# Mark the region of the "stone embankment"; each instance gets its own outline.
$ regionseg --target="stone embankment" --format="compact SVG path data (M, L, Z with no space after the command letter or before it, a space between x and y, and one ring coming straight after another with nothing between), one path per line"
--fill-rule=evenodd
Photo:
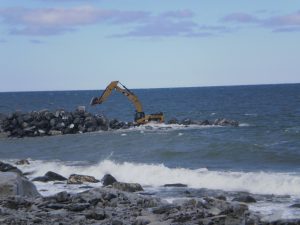
M258 215L255 215L248 209L248 205L242 201L227 201L225 197L194 197L183 200L179 200L169 203L156 197L148 195L139 184L118 182L112 175L107 174L101 180L103 187L90 189L76 194L71 194L64 191L51 196L43 197L36 190L34 184L27 179L24 175L18 173L15 166L0 162L0 224L7 225L26 225L30 224L57 225L77 224L128 225L206 225L222 224L239 225L254 225L258 224L267 225L300 224L300 220L285 220L269 222L265 222L261 221ZM50 181L59 180L69 181L65 185L78 185L77 181L74 183L68 183L74 175L72 175L67 179L56 173L49 171L45 175ZM100 182L90 176L76 175L83 182ZM43 182L49 182L45 180L40 180Z
M106 117L102 115L93 114L85 111L85 107L79 107L73 112L69 112L65 110L57 110L53 112L47 110L35 111L27 113L15 112L8 115L0 114L0 137L25 137L48 136L66 134L84 133L87 132L103 131L119 129L127 129L138 125L131 122L125 122L114 119L110 120ZM200 125L239 126L237 121L225 119L217 119L213 121L203 120L197 120L185 119L180 121L175 118L167 121L167 124L193 125L191 124Z

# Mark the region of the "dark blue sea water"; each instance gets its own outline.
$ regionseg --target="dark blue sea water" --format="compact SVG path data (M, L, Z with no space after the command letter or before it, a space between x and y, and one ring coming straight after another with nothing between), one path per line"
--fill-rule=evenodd
M279 85L237 86L219 87L141 89L133 90L143 104L145 113L164 112L166 121L175 117L179 119L190 118L195 120L225 118L237 120L241 123L239 127L218 127L151 125L128 130L112 131L50 137L14 139L0 139L0 160L8 161L23 158L29 158L33 160L38 171L37 174L53 170L67 175L75 171L89 173L98 177L107 172L114 173L118 178L126 181L139 182L150 187L155 187L166 183L177 182L186 183L193 188L200 188L219 189L227 191L246 191L256 194L262 194L289 195L294 196L288 202L299 201L300 191L300 84L285 84ZM105 115L110 118L116 118L120 120L133 121L134 107L126 98L118 93L114 93L106 102L95 107L88 106L92 97L100 95L102 91L69 91L53 92L36 92L0 93L0 113L9 113L18 110L25 112L44 109L54 110L62 108L72 111L79 105L84 105L88 111ZM288 215L300 215L300 212L292 212L288 211Z

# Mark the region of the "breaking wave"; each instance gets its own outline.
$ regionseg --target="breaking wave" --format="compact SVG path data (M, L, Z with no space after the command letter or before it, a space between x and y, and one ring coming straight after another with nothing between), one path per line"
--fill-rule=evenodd
M300 196L300 174L294 173L259 172L243 172L221 171L211 171L205 168L194 169L180 168L171 168L167 167L162 164L150 164L126 162L120 163L107 159L96 164L90 165L83 163L66 162L58 161L48 161L32 160L30 165L20 166L21 169L26 172L33 172L30 176L30 178L43 175L48 171L53 171L67 177L74 173L94 176L100 180L107 172L116 177L117 180L125 182L136 182L142 184L143 186L158 187L168 183L181 183L186 184L191 188L200 188L217 189L227 191L244 191L256 194L264 194L287 195Z

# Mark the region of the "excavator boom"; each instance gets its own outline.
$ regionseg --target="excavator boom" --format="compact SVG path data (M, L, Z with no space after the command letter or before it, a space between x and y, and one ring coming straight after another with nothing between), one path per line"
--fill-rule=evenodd
M115 90L121 93L125 96L134 104L136 111L135 118L135 122L138 124L144 124L150 121L154 121L163 122L164 120L163 113L159 113L147 115L143 112L143 108L141 103L136 95L122 84L118 81L112 81L105 89L100 97L93 97L90 104L92 105L101 104L109 97L113 90Z

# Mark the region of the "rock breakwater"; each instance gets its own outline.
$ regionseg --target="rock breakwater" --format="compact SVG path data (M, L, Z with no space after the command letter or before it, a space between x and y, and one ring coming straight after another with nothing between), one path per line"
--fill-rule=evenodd
M29 112L28 113L16 112L6 115L1 114L0 121L0 137L27 137L46 136L81 133L122 129L127 129L139 125L132 122L126 122L115 119L110 120L103 115L95 114L86 111L84 107L78 107L75 111L71 112L62 109L54 111L45 110ZM203 120L192 120L188 118L180 121L175 118L168 121L167 124L176 124L188 126L189 125L200 125L204 126L207 125L230 126L238 126L239 124L237 121L225 119L217 119L213 121Z

